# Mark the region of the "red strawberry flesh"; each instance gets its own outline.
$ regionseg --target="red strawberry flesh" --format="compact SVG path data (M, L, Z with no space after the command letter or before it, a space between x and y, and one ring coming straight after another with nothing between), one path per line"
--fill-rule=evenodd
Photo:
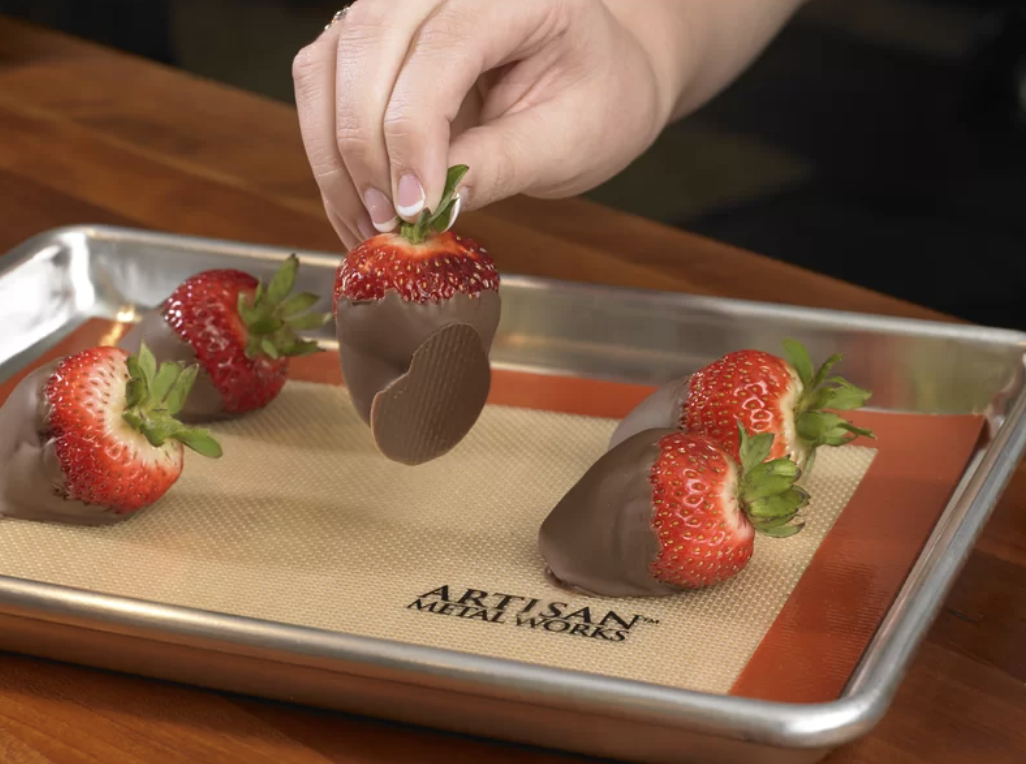
M605 453L563 497L541 525L538 545L551 577L559 584L585 593L603 596L662 596L722 583L741 572L753 556L755 533L782 539L800 532L802 524L791 524L800 509L808 504L808 495L794 484L800 470L788 459L767 459L774 436L767 434L741 436L740 461L736 462L712 438L661 428L638 432Z
M178 286L165 302L163 309L164 319L177 335L191 346L201 367L209 376L221 396L223 409L229 413L242 413L263 407L278 395L286 381L288 357L273 359L265 355L249 358L245 352L249 338L246 326L237 312L239 293L251 301L259 281L252 276L236 269L207 270L188 279Z
M351 399L362 420L370 425L377 448L386 458L413 466L440 457L458 444L474 425L486 402L490 386L489 352L500 318L499 277L492 259L480 243L448 230L459 205L458 187L468 168L460 164L448 170L444 192L435 213L425 210L415 223L401 223L398 233L377 235L349 251L336 272L333 300L340 364Z
M655 514L652 522L660 541L660 552L652 567L653 575L664 583L683 588L699 588L717 583L732 577L747 564L752 555L755 530L738 507L737 494L738 471L724 452L709 440L676 434L660 440L660 455L652 469L650 478Z
M493 260L484 248L475 241L453 232L434 235L421 244L414 244L398 234L384 234L374 237L351 250L337 271L333 304L337 306L339 298L343 296L354 302L382 300L387 291L395 291L406 301L418 303L441 302L461 293L473 296L485 291L498 291L499 279Z
M761 351L739 351L725 356L695 373L689 378L687 400L683 409L681 425L686 431L707 434L726 448L733 459L737 460L739 451L738 420L750 434L771 433L776 435L769 458L779 458L789 455L795 447L794 407L797 401L799 382L783 359Z
M183 462L183 445L170 439L160 447L153 447L144 435L127 424L121 416L126 407L126 388L129 378L125 363L129 353L116 348L102 347L84 351L64 359L58 366L44 390L45 398L50 405L48 437L52 438L65 480L62 492L67 498L90 504L106 506L118 513L129 513L155 503L180 476Z

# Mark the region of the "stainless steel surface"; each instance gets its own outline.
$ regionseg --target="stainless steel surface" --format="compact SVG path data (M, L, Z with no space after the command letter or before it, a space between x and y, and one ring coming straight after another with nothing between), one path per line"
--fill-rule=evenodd
M105 666L345 709L585 752L649 761L675 761L690 750L697 761L815 761L832 748L866 734L885 712L917 646L1026 447L1025 335L1008 331L822 311L684 295L608 288L509 276L503 281L503 317L492 355L497 366L654 384L697 367L742 345L776 352L782 336L798 337L816 357L842 351L848 378L875 391L874 408L932 413L983 413L990 423L991 441L978 453L842 698L828 704L792 705L705 694L446 651L109 596L0 576L0 646ZM9 376L89 317L129 318L158 303L175 283L202 268L240 267L267 278L288 250L104 227L77 227L45 232L0 259L0 380ZM300 288L329 296L339 255L301 252ZM280 672L309 677L290 692L281 685ZM511 712L529 723L503 734L503 722ZM351 687L372 687L362 705L353 701ZM115 650L96 647L98 638L135 647ZM566 733L570 722L585 725L593 735ZM326 328L318 339L331 346L332 336ZM155 660L155 649L177 659Z

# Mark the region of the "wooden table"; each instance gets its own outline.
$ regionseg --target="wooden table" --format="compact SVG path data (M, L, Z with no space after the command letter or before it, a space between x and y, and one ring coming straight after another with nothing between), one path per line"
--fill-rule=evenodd
M109 223L302 248L336 250L340 247L324 217L302 150L295 113L287 106L184 75L139 60L0 18L0 252L48 227L79 223ZM415 760L421 762L570 762L568 757L10 655L0 654L0 761L9 764L108 762L218 764L229 762L289 764ZM833 755L831 763L1026 762L1026 472L1021 471L992 519L949 598L887 718L870 737ZM944 319L931 311L581 201L541 202L518 198L460 218L462 231L488 242L503 271L877 313Z

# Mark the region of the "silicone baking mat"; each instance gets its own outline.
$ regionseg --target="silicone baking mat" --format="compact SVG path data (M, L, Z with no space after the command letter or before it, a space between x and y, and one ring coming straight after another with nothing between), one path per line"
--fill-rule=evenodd
M142 599L704 691L785 700L827 700L837 697L965 468L983 423L977 418L861 413L859 423L876 429L880 441L822 451L809 485L813 498L804 532L787 540L758 539L754 559L738 577L718 587L661 599L602 599L571 595L547 582L536 546L537 528L550 508L604 450L618 419L650 390L614 383L497 371L490 404L472 432L449 456L412 469L383 460L348 401L334 353L296 362L291 380L277 401L260 413L213 427L226 451L219 462L188 455L185 475L160 504L125 523L105 528L77 528L16 521L0 522L0 574ZM120 328L93 321L47 357L101 342L116 342ZM0 389L3 398L16 379Z

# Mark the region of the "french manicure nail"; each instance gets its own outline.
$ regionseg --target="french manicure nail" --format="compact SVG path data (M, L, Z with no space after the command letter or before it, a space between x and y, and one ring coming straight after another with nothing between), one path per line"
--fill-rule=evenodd
M396 202L396 209L400 216L408 220L415 218L423 210L425 202L425 192L419 180L412 173L400 177Z
M382 233L388 233L396 228L398 221L393 207L387 196L377 188L369 188L364 195L364 203L369 213L369 217L374 229Z

